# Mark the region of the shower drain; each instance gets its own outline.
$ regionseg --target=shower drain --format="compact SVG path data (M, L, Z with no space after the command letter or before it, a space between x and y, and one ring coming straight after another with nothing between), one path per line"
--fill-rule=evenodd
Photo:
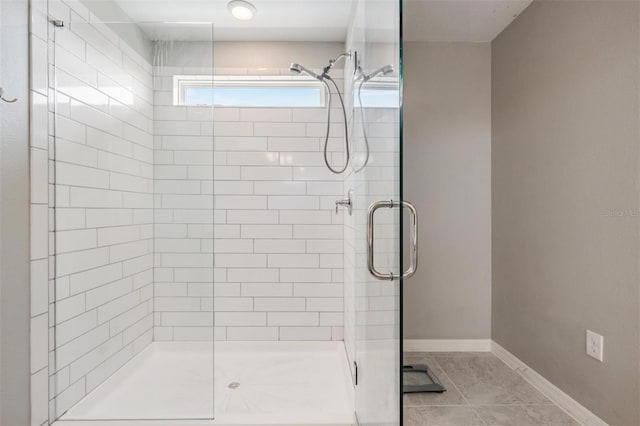
M233 389L239 388L240 384L239 382L231 382L230 384L229 382L228 388Z

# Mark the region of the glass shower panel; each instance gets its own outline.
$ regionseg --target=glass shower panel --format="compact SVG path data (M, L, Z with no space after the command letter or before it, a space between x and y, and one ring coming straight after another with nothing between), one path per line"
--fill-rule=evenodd
M354 325L354 360L357 366L356 413L360 425L400 425L402 412L401 372L402 362L401 301L402 240L401 147L401 95L400 2L393 0L357 1L350 43L358 55L353 84L354 172L348 179L355 193L353 263L353 300L350 306ZM393 280L375 274L396 276ZM372 212L376 202L381 207Z
M50 81L52 97L53 137L50 156L53 161L54 277L55 302L53 327L52 387L55 416L64 420L179 419L213 419L214 266L213 253L213 102L207 99L201 104L187 104L183 95L186 86L195 80L205 90L213 78L213 27L212 23L120 22L99 19L90 6L77 2L57 5L50 40Z

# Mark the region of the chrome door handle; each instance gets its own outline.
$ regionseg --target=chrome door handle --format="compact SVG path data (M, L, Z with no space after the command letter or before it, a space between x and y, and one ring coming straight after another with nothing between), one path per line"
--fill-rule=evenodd
M418 264L418 219L417 210L413 204L407 201L396 201L390 200L388 201L378 201L371 204L368 210L368 234L367 238L368 252L368 268L371 274L378 279L391 281L399 279L407 279L413 276L417 270ZM411 235L411 260L409 268L401 274L394 274L392 271L387 274L379 272L375 267L374 260L374 219L376 210L383 207L392 208L401 206L408 209L412 215L411 226L412 224Z

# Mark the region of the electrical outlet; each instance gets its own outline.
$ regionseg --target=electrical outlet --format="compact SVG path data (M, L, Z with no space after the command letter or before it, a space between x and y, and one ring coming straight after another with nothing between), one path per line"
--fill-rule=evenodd
M586 334L586 353L590 356L602 362L603 362L603 336L593 332L587 329Z

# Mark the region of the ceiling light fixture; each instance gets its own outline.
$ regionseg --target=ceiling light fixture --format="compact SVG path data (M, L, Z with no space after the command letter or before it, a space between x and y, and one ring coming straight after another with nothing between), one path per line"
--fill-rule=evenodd
M232 0L227 5L230 12L236 19L243 20L252 20L256 12L256 8L252 4L247 1L243 0Z

